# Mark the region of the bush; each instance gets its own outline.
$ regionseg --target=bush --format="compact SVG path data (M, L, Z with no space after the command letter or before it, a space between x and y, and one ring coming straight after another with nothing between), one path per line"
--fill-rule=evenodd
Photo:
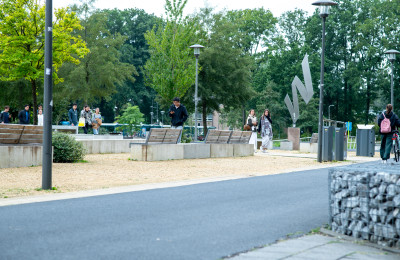
M75 138L68 134L58 132L54 132L52 138L52 143L54 150L53 161L57 163L67 163L76 162L84 159L85 153L86 152L83 144L75 140Z

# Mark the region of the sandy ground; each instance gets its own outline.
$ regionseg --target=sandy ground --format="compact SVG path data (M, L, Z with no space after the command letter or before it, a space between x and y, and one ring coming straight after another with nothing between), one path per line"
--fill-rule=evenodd
M53 168L53 176L52 183L55 190L47 191L41 190L42 167L32 167L0 169L0 200L15 197L37 195L84 190L103 189L111 187L185 180L229 176L251 176L275 174L312 167L321 166L314 158L302 158L286 157L258 153L254 156L248 157L208 159L182 160L155 162L142 162L129 160L129 154L92 154L85 157L85 162L70 164L64 164L54 163ZM323 163L328 166L333 163Z

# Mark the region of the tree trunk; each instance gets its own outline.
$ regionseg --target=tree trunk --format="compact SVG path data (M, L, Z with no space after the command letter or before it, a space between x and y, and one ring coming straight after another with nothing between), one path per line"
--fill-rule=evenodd
M206 136L208 131L207 122L207 110L206 103L203 99L202 104L202 111L203 127L203 133L204 137Z
M31 80L32 91L33 105L33 124L36 125L38 124L37 113L37 89L36 80ZM44 112L45 114L45 111Z

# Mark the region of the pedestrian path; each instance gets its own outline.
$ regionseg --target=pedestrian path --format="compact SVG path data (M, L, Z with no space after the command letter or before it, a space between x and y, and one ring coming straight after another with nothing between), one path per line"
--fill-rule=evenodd
M240 254L228 259L237 260L252 260L261 259L276 260L280 259L297 260L303 259L312 260L344 260L348 259L371 260L400 260L400 254L385 251L359 243L348 241L335 237L326 236L318 234L314 234L279 242L250 252Z
M300 158L304 158L317 159L317 154L309 153L298 153L282 151L271 150L266 153L258 152L254 155L261 156L278 156L287 157ZM360 162L358 163L367 162L376 161L380 159L376 157L365 157L348 155L346 161L351 162Z

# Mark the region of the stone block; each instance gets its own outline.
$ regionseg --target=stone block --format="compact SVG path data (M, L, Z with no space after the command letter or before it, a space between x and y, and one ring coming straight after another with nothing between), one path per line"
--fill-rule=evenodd
M292 142L293 144L293 150L300 150L300 128L296 128L290 127L288 129L288 140Z
M189 143L185 144L180 144L178 145L182 145L184 150L184 159L195 159L210 158L211 156L211 151L210 144L196 143Z
M231 144L211 144L210 149L211 158L231 157L233 157L234 153L234 146Z
M15 146L9 145L11 146L0 146L0 168L9 168L22 167L37 166L42 165L42 146L27 146L23 145L19 146Z
M177 160L184 159L184 147L183 145L171 144L156 144L152 145L146 145L147 147L147 157L146 161L154 161L173 160Z
M290 141L286 141L284 142L280 142L280 149L283 150L293 150L293 143Z
M250 156L254 155L254 145L252 144L233 144L233 156L236 157Z
M300 143L300 152L305 153L310 153L311 148L311 144L309 143Z

